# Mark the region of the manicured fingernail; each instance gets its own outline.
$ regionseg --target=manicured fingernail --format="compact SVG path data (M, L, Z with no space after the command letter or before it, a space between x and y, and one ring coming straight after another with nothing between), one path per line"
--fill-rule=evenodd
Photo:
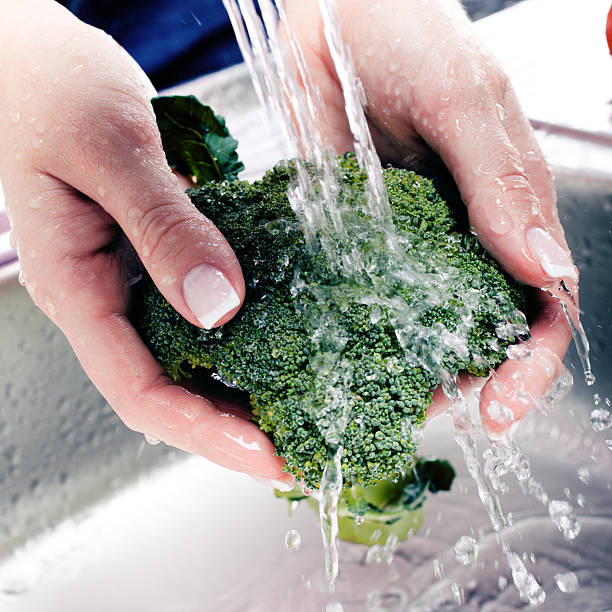
M541 228L537 227L533 227L527 231L526 236L528 245L533 255L540 263L545 272L550 276L556 278L569 278L573 280L577 280L577 272L575 267L572 263L570 253L557 242L548 232Z
M252 479L261 484L278 490L282 492L287 492L291 491L294 487L295 483L295 478L292 478L291 482L282 481L280 480L270 479L263 477L252 475L251 476Z
M226 314L240 304L240 298L232 285L224 274L218 269L208 264L202 264L193 268L186 276L183 283L183 290L185 299L192 312L205 329L211 329Z

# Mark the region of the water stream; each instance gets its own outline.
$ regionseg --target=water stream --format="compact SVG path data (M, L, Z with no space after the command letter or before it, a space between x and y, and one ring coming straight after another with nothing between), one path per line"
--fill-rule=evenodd
M581 530L570 503L548 499L548 495L531 475L526 455L512 437L493 441L484 453L484 466L477 448L477 436L482 433L457 385L456 377L440 369L440 346L450 347L459 354L465 350L474 307L488 297L472 295L466 290L465 306L456 332L449 337L415 324L420 314L431 305L445 301L437 276L425 273L425 263L416 252L406 259L405 248L395 229L384 184L381 165L373 145L364 110L365 95L342 37L335 0L318 0L325 38L341 86L357 159L367 174L367 188L363 211L367 216L359 230L369 236L366 242L348 224L333 154L325 147L325 109L316 85L312 82L297 36L287 24L284 0L259 0L260 16L252 0L223 0L228 12L255 89L272 125L283 131L286 158L305 158L311 166L296 161L297 179L288 196L311 248L325 252L331 270L359 284L361 303L380 304L389 309L391 321L409 362L420 364L443 380L443 389L451 404L456 439L502 550L522 600L537 606L547 595L516 553L504 542L502 532L508 523L497 494L505 492L502 477L511 472L530 494L549 507L550 516L568 541ZM330 423L329 414L321 431L331 450L318 494L327 579L332 590L338 573L337 526L336 510L342 485L342 431L348 420L348 383L351 367L341 361L342 341L328 315L328 305L335 297L333 290L316 292L315 306L319 311L310 330L319 359L314 365L337 416ZM561 297L588 385L595 383L589 360L589 346L574 306L571 313ZM420 307L403 303L396 288L417 278L424 288ZM526 330L523 314L518 313L498 335L507 337ZM572 385L563 371L549 400ZM374 242L385 246L374 261L362 245ZM458 272L448 268L442 273L459 280ZM306 290L297 283L295 293ZM285 26L279 28L279 17ZM520 349L514 353L520 359Z

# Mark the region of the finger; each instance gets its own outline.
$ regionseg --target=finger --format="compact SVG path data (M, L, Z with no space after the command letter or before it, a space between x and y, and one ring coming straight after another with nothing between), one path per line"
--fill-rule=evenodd
M510 359L503 362L482 389L480 400L480 413L483 426L489 434L495 434L506 430L515 422L519 420L530 410L536 407L562 373L563 367L562 361L571 340L571 332L559 300L543 291L540 295L541 307L537 320L530 326L531 336L529 340L509 350Z
M113 219L104 211L55 179L45 175L38 177L12 177L7 186L7 201L11 201L11 209L26 285L34 300L64 332L88 375L125 423L131 428L184 450L199 454L228 468L290 483L293 478L281 472L282 460L274 454L274 449L268 437L253 423L238 417L233 411L221 410L211 402L170 382L127 319L128 293L118 259L105 248L117 229ZM17 201L13 195L17 184L24 199Z
M486 378L477 377L462 371L458 376L458 387L463 397L468 398L474 393L478 393L486 382ZM429 422L433 418L442 414L449 408L450 402L444 393L441 384L433 392L432 403L427 411L425 423Z
M127 107L116 101L108 103L104 101L88 111L91 121L89 142L81 141L58 156L55 148L57 141L50 142L43 159L45 169L98 202L120 225L159 289L178 312L192 323L209 329L227 321L236 313L244 297L245 288L239 264L230 246L212 222L198 212L178 185L177 177L171 173L167 165L151 109Z

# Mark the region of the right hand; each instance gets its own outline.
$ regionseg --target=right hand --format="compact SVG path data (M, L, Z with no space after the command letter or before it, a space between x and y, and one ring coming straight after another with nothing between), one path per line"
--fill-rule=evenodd
M213 224L195 209L167 165L150 100L157 93L141 69L108 35L84 24L52 0L29 0L4 6L0 32L0 134L0 171L15 241L26 286L35 303L62 329L92 381L128 427L184 450L204 456L223 466L291 487L294 478L280 471L284 461L275 455L273 445L244 410L215 403L170 381L128 320L129 294L123 264L115 249L123 231L157 286L177 311L194 325L211 329L229 320L238 310L244 297L245 288L240 266L230 246Z

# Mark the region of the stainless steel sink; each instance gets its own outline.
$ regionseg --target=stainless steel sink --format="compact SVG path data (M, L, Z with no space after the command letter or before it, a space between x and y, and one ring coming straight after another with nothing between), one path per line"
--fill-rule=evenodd
M302 507L290 518L286 504L249 478L160 445L152 447L124 427L88 381L60 332L37 310L17 281L17 264L0 268L0 610L27 612L58 610L183 612L209 610L321 610L328 604L341 602L344 610L450 610L460 607L455 598L463 591L464 610L512 610L522 607L499 550L452 437L448 421L441 417L428 428L423 451L451 459L460 474L451 492L430 498L422 531L399 548L393 565L364 563L364 548L346 544L341 547L341 573L336 594L328 594L323 583L322 550L316 518L309 507ZM544 93L537 95L537 58L530 64L532 76L521 84L527 99L538 101L526 109L539 129L538 136L555 168L561 216L581 274L581 302L584 325L591 340L594 370L599 379L595 390L582 384L578 359L572 349L565 361L577 380L573 393L557 407L556 416L530 415L518 435L532 460L532 471L553 499L571 499L584 527L574 543L565 542L548 517L546 508L514 487L501 499L505 510L514 513L514 524L504 535L512 549L526 554L526 565L543 583L548 595L542 610L612 610L612 495L610 479L612 455L604 441L612 432L594 433L587 422L594 391L612 398L612 358L608 343L612 335L612 154L609 123L589 124L580 112L551 120L542 115ZM187 84L174 91L195 93L227 117L229 127L238 136L249 179L256 176L280 157L278 142L267 132L243 66ZM551 10L562 33L572 22L571 2L532 0L478 23L482 34L521 79L519 50L504 47L508 28L523 22L533 29L533 20ZM466 568L457 562L451 549L458 538L471 532L480 542L480 562ZM554 574L575 570L582 588L575 593L563 593L555 583ZM294 553L284 547L286 530L298 529L303 545ZM595 18L607 3L593 0L583 14Z

